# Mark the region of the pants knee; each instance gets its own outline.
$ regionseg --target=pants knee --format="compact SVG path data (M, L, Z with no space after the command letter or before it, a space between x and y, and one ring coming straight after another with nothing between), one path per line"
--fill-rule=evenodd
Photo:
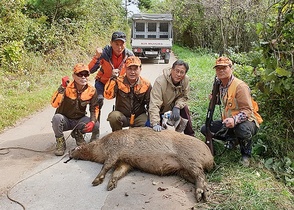
M52 123L53 125L57 125L63 122L64 118L64 116L60 114L55 114L52 119Z
M249 127L242 123L238 125L235 129L235 134L238 139L251 139L253 135L253 134Z
M108 116L107 121L109 121L110 125L111 126L113 131L117 130L121 130L124 124L126 124L127 119L126 118L121 112L117 111L115 111L111 112Z

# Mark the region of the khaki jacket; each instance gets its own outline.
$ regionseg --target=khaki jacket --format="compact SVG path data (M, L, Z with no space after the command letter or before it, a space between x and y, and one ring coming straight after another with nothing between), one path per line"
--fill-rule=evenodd
M228 118L229 117L233 117L237 115L241 112L245 113L248 118L249 121L254 121L259 128L259 125L257 121L257 119L254 113L254 108L252 102L252 98L250 92L250 90L247 84L241 80L235 77L234 76L233 80L228 88L227 92L221 98L222 104L224 105L224 109L222 115L222 119Z
M150 94L149 113L150 122L151 126L153 126L160 123L160 115L166 112L171 110L175 106L181 109L187 105L188 96L190 88L189 85L189 79L186 74L184 78L180 83L180 85L176 86L173 83L171 77L171 68L163 69L163 74L156 79Z

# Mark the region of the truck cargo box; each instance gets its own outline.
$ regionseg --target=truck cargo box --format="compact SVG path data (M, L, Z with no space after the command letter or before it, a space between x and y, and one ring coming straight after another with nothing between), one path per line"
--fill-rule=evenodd
M142 13L138 14L134 14L132 18L132 30L131 43L132 49L135 55L141 57L147 58L154 59L154 58L163 59L165 63L169 63L170 55L173 41L172 22L173 19L171 14L145 14Z

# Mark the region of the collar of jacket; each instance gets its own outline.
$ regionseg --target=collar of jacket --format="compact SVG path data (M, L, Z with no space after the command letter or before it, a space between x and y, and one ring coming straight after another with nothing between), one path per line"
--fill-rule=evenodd
M84 89L80 94L80 99L84 101L89 100L92 98L95 93L95 88L86 84L85 88ZM66 97L67 97L74 100L78 98L78 92L75 86L74 81L71 81L66 88L66 93L65 91Z

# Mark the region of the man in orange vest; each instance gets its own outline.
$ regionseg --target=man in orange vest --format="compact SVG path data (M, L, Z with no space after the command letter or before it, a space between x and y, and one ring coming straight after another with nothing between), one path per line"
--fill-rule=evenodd
M110 77L115 76L124 75L126 71L125 64L126 59L130 56L134 55L132 51L126 48L126 34L120 31L117 31L112 34L110 45L105 46L103 49L99 46L96 50L96 54L93 57L91 61L88 65L89 66L89 70L91 74L98 71L95 78L95 87L97 91L99 107L102 108L104 99L103 95L104 87L106 83Z
M257 112L256 112L251 95L250 90L247 84L233 75L232 61L226 57L219 57L216 61L215 67L217 79L220 81L219 98L223 108L222 113L222 119L220 120L212 121L210 131L216 134L213 138L224 140L228 140L229 137L232 141L227 146L231 147L235 145L240 144L240 150L242 157L242 164L245 166L249 166L250 162L249 158L251 157L252 143L252 137L258 132L259 124L263 121ZM202 134L206 135L206 127L202 125L201 132ZM219 131L224 131L223 135L218 135Z
M148 109L150 98L150 92L152 88L150 82L146 79L140 76L142 66L140 58L135 56L131 56L126 59L126 74L121 76L116 77L114 76L109 79L105 86L104 95L105 99L111 99L115 98L115 110L108 114L107 122L108 120L113 131L120 130L124 127L144 127L146 123L148 116Z
M52 126L56 139L56 144L55 155L60 156L64 155L66 148L66 144L63 132L65 131L72 130L71 135L75 139L78 146L87 143L84 139L84 133L92 133L90 141L98 139L99 135L99 124L98 120L99 116L99 110L98 99L96 89L92 85L88 83L88 78L90 74L89 69L87 64L79 63L74 66L72 77L73 77L73 81L69 81L69 78L67 76L62 78L62 83L58 89L54 93L51 100L51 105L57 109L52 119ZM89 104L89 112L90 116L86 116L86 109Z

